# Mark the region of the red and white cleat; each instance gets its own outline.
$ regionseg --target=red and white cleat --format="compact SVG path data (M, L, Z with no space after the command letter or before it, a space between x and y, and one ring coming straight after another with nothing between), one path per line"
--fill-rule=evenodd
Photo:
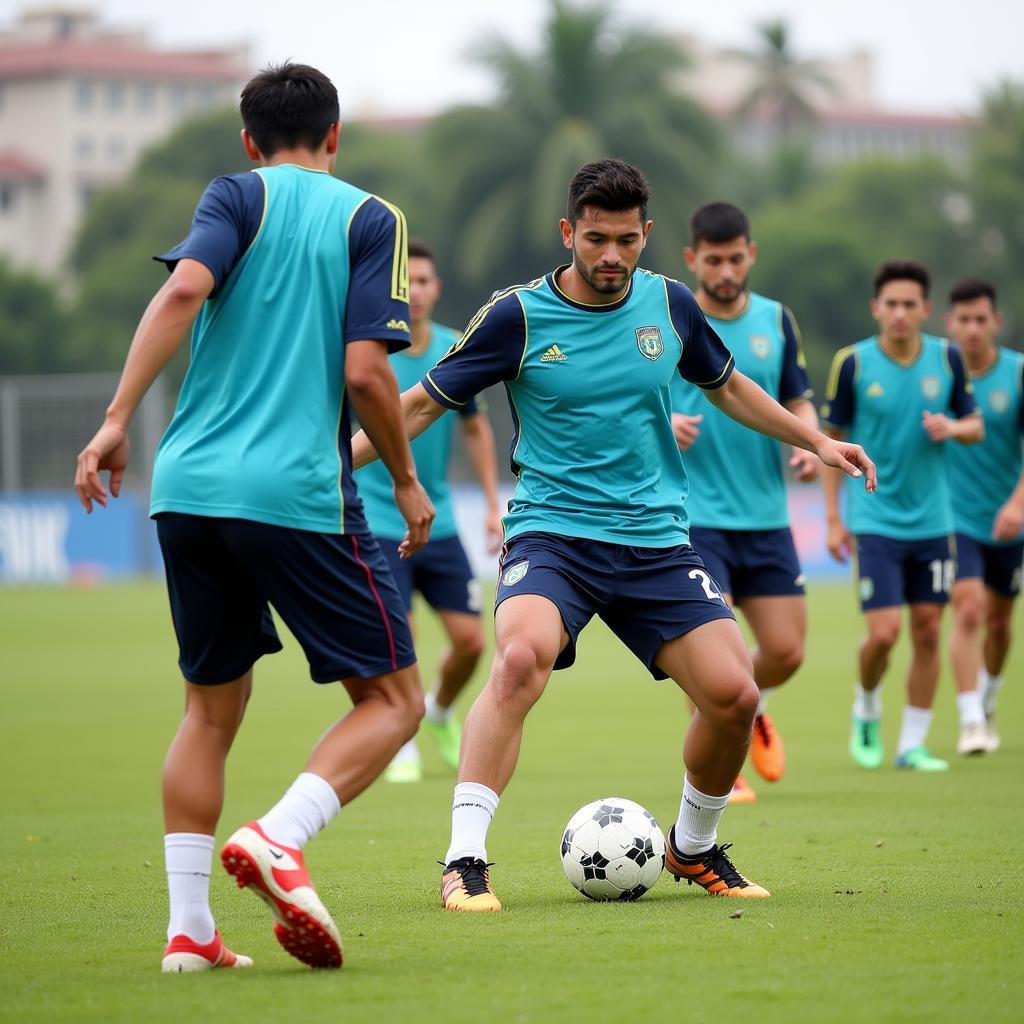
M224 945L220 935L216 931L213 939L209 944L201 945L185 934L176 935L169 943L164 952L161 969L165 973L181 973L203 971L219 968L247 968L252 966L253 960L247 956L236 954Z
M221 852L222 865L236 880L239 887L248 887L266 902L275 919L274 933L280 944L292 956L311 967L341 968L343 959L341 940L337 927L313 888L301 851L277 844L264 833L257 822L252 821L241 828L228 840Z

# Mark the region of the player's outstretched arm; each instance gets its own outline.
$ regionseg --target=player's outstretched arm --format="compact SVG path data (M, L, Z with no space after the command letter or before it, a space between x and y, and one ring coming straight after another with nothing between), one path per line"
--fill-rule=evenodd
M796 479L802 483L810 483L818 478L821 466L820 460L812 453L798 447L794 447L792 456L789 461L789 465L793 471ZM805 397L784 403L787 409L813 429L818 429L819 423L817 414L813 403Z
M86 512L91 513L94 501L105 508L108 496L99 475L104 469L110 472L110 494L115 497L119 495L129 453L128 426L140 402L162 369L177 351L188 334L193 321L215 286L214 276L205 265L195 260L182 259L168 279L151 301L141 319L130 347L119 384L100 428L78 456L74 486Z
M484 493L487 509L485 518L488 552L493 555L500 549L503 534L499 507L497 459L493 431L485 413L479 412L475 415L462 417L467 453L475 475Z
M847 563L852 552L852 538L849 530L843 521L840 506L840 497L843 475L838 469L826 467L823 472L822 480L825 503L826 525L826 544L831 556L840 563ZM843 440L842 433L826 427L826 434L839 441Z

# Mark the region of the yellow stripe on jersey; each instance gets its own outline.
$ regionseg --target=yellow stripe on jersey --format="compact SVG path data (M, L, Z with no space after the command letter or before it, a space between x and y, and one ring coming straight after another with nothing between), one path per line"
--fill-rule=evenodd
M516 285L495 292L490 299L471 318L461 339L452 346L439 362L443 362L462 348L482 323L489 312L498 302L509 295L524 290L533 290L541 286L544 282L544 278L539 278L526 285ZM525 356L526 348L524 343L523 359ZM521 305L523 300L519 299ZM522 364L521 357L520 368Z
M855 346L850 345L843 348L837 351L832 363L826 387L825 397L827 402L832 402L836 398L840 374L843 365L848 357L855 352Z
M397 206L377 196L378 200L394 214L396 221L395 243L392 268L391 299L404 302L409 302L408 230L405 215Z

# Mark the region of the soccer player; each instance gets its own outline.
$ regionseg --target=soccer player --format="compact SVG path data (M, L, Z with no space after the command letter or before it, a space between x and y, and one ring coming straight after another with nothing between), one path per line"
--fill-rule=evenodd
M171 912L162 970L178 972L250 965L224 945L209 910L208 893L215 830L223 804L225 762L252 690L254 661L282 648L268 606L272 605L301 643L316 683L342 682L355 706L321 736L303 771L275 806L234 833L220 852L226 870L270 905L276 938L289 953L310 966L339 967L343 956L337 927L312 887L301 849L373 780L418 727L424 698L401 596L365 522L352 478L349 409L355 411L393 477L396 502L408 527L402 551L411 555L426 542L433 513L409 449L387 350L408 346L406 227L398 209L332 176L338 145L338 97L332 82L312 67L287 62L255 75L240 95L244 149L260 170L215 179L202 195L187 239L160 258L172 273L140 321L105 422L78 457L75 487L87 512L109 500L99 472L109 470L109 495L118 497L128 458L127 426L142 396L192 328L191 362L171 424L160 443L153 472L151 513L156 519L185 686L186 712L162 772L166 862Z
M568 209L559 226L573 261L530 283L499 291L473 317L460 343L402 399L408 428L413 437L449 409L458 409L491 384L505 382L517 427L511 458L519 481L504 522L506 539L496 600L496 651L489 679L466 719L441 896L447 910L499 912L487 865L486 832L518 759L525 717L544 690L552 671L572 665L580 632L597 613L656 678L671 677L697 705L683 747L686 770L679 815L669 834L668 871L717 895L745 898L769 895L738 872L715 832L748 747L758 700L750 659L734 617L688 537L686 477L671 422L670 385L676 373L703 387L713 403L749 426L810 450L874 486L874 466L858 446L829 439L784 409L739 371L684 285L637 268L652 224L646 215L650 189L641 171L617 159L582 166L569 184ZM359 437L353 448L357 466L373 457L372 445Z
M672 383L673 422L679 447L684 452L689 488L687 503L691 540L728 603L742 609L757 643L752 658L760 699L752 733L751 758L758 773L767 781L775 782L784 774L785 756L782 741L765 709L769 696L798 670L803 660L806 625L804 581L790 526L782 459L777 441L749 430L706 401L700 389L677 377ZM709 323L733 355L737 368L815 430L818 424L796 322L786 306L748 290L748 276L758 253L745 211L727 202L713 202L700 207L690 219L691 243L684 251L685 261L699 284L694 296ZM816 479L820 461L808 451L794 447L789 461L800 481ZM754 802L755 792L740 775L733 789L730 802Z
M879 334L839 350L832 364L822 416L834 438L848 436L866 446L878 457L881 489L869 506L857 488L848 489L848 529L839 510L840 477L830 472L824 477L829 552L843 562L855 547L859 577L859 596L868 631L859 648L859 679L856 686L849 749L856 763L865 768L879 768L884 756L880 732L881 683L900 631L902 606L909 604L912 651L896 766L923 772L945 771L949 763L929 754L926 744L939 672L939 638L942 613L954 581L956 557L946 451L948 440L971 445L981 440L984 432L958 348L921 330L930 313L928 270L914 261L883 262L875 277L871 309Z
M409 558L401 558L399 548L407 527L394 501L391 477L383 463L375 463L355 473L370 529L376 537L401 592L412 624L413 590L418 590L439 616L450 646L440 662L438 686L427 695L423 727L435 738L443 761L454 770L458 765L461 730L452 705L474 673L485 643L480 618L480 590L458 535L451 492L447 479L454 423L448 416L411 444L418 475L437 511L429 542ZM433 249L414 238L409 244L411 347L391 357L400 391L415 385L459 339L457 332L432 321L431 316L443 288ZM472 401L458 411L467 452L486 499L485 529L490 554L498 552L501 536L494 437L486 414ZM391 782L414 782L422 779L422 765L415 739L410 739L400 750L384 775Z
M989 282L969 279L953 285L946 322L951 337L960 346L985 424L985 441L970 450L955 447L949 452L957 551L957 575L953 590L953 627L950 639L951 658L957 683L961 730L958 749L961 754L993 753L1000 745L994 719L997 697L1011 640L1012 611L1021 586L1024 557L1024 483L1021 441L1024 425L1024 355L999 346L995 338L1002 325L995 289ZM983 621L986 633L981 651L980 636Z

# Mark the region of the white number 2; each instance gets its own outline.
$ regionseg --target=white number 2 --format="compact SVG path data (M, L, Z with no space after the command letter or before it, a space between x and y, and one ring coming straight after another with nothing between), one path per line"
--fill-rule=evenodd
M691 580L699 580L705 595L709 600L722 599L721 594L714 589L710 576L702 570L698 569L692 569L688 575Z
M929 563L929 568L932 574L933 593L948 593L952 588L955 575L955 563L952 559L943 560L935 559Z

